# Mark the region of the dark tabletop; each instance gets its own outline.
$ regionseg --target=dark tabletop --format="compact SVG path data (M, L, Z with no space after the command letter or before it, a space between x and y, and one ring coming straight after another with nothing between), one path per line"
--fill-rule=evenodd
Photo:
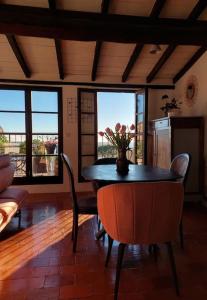
M116 164L111 165L94 165L87 167L83 168L82 172L82 176L87 180L105 181L110 182L135 182L137 181L142 182L149 181L147 182L154 181L173 181L180 178L176 173L167 169L163 169L155 167L148 166L142 165L137 165L133 164L129 165L129 172L125 175L119 174L116 170Z

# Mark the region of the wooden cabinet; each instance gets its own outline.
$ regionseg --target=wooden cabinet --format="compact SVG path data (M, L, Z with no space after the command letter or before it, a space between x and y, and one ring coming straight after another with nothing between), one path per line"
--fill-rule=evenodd
M152 137L152 147L150 151L151 155L151 160L153 165L163 168L170 168L171 160L177 155L184 152L190 153L192 160L186 187L186 192L193 194L203 194L204 178L204 131L204 119L201 117L172 117L168 118L163 118L150 121L150 130Z

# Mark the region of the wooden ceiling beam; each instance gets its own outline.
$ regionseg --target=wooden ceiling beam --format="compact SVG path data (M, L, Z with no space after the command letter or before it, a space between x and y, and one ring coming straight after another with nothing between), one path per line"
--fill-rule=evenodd
M141 44L137 43L132 54L124 71L122 77L122 82L126 82L131 71L139 56L144 46L144 44ZM157 0L154 5L150 14L150 18L157 18L159 15L163 7L166 2L166 0Z
M163 54L155 65L152 70L147 77L147 83L150 83L154 78L161 68L171 55L174 51L176 47L176 45L169 45Z
M7 34L6 37L9 43L10 47L11 47L16 58L25 76L25 77L30 78L31 76L31 72L25 60L18 44L14 35Z
M48 9L42 8L26 7L0 4L0 33L7 34L12 34L28 36L63 39L67 40L90 41L102 41L126 43L168 44L195 45L205 45L207 39L206 35L207 29L207 21L195 21L191 24L186 20L161 18L157 19L152 19L145 17L127 16L119 15L69 11L57 10L55 14Z
M159 17L160 14L162 9L166 2L166 0L157 0L154 4L154 5L150 14L150 18L155 18Z
M61 41L58 39L54 39L56 53L57 61L58 64L59 76L61 80L64 80L64 71L62 55L61 46ZM49 9L54 13L55 13L56 9L56 0L48 0Z
M126 82L131 71L141 52L144 46L144 44L136 44L136 45L131 56L130 57L130 58L124 71L122 77L122 82Z
M63 60L62 55L61 45L61 41L57 39L54 40L55 44L56 54L58 64L59 76L61 80L64 80L65 77L64 72Z
M101 41L96 41L96 43L94 55L92 70L91 76L91 80L94 81L96 80L96 77L98 65L99 60L101 51L102 43ZM110 0L102 0L101 11L102 14L106 14L107 13L109 8Z
M206 52L207 48L207 47L202 46L204 47L200 47L190 59L181 69L174 77L173 79L173 83L175 83L190 69L205 52Z
M147 77L147 82L150 83L155 77L164 64L169 58L172 54L176 48L174 45L170 45L165 51L161 57L150 73ZM195 21L200 15L207 5L207 1L205 0L199 0L193 9L188 17L187 21Z
M50 10L56 11L56 0L48 0L48 2Z
M188 20L193 21L191 20L196 20L201 14L207 6L207 1L205 0L199 0L193 9L188 17Z
M105 14L108 13L109 8L110 0L102 0L101 9L101 13Z
M94 55L92 70L91 76L91 80L94 81L96 80L96 77L98 65L101 49L102 43L101 41L97 41L96 43Z

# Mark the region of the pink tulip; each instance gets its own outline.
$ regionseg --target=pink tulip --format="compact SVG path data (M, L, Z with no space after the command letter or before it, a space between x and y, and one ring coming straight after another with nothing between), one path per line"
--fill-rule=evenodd
M116 132L118 132L120 130L121 126L120 122L119 124L118 122L115 127Z
M123 134L126 132L126 126L124 125L122 125L120 132Z
M108 135L110 135L111 131L111 130L108 126L105 130Z
M130 127L130 130L135 130L135 125L133 123Z
M102 138L104 136L104 132L100 131L99 134Z
M111 128L108 134L110 136L114 135L113 134L113 130L112 132Z

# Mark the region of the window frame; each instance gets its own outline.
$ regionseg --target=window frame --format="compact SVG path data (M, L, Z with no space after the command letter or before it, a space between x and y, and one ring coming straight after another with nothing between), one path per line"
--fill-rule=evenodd
M31 85L26 86L14 85L4 85L0 84L0 90L19 90L24 91L25 95L25 109L23 113L25 114L25 124L26 146L26 165L27 163L26 176L24 177L14 177L12 184L17 185L24 185L47 184L63 184L63 166L60 154L63 150L63 121L62 98L62 87L35 86ZM58 157L58 176L32 176L32 143L31 143L33 135L37 135L40 133L32 133L32 120L31 101L31 97L32 91L57 92L58 110L57 109L58 125L58 149L59 149L57 157ZM8 113L10 112L14 113L16 111L3 111ZM41 113L39 110L38 113ZM43 113L47 112L42 112Z

